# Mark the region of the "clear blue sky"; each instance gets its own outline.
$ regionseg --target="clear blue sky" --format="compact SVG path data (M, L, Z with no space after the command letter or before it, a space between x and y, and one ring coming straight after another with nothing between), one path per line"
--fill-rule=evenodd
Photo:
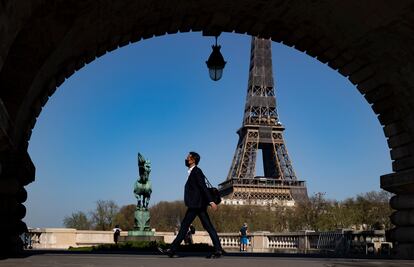
M196 32L158 37L132 44L107 54L86 66L67 80L50 99L40 115L30 140L29 151L36 168L36 181L28 186L27 214L25 220L30 227L61 227L64 216L76 211L91 211L97 200L113 200L120 206L137 202L131 190L138 175L137 152L152 160L152 174L153 190L151 203L182 199L186 173L184 158L188 152L194 150L201 154L200 166L214 185L222 182L227 175L238 139L236 131L241 127L247 87L251 36L223 33L219 39L227 63L222 80L214 82L209 79L205 61L209 56L214 39ZM378 120L368 104L349 81L334 70L303 53L278 43L272 43L273 68L279 116L286 128L285 139L290 156L299 179L306 180L309 194L325 191L328 198L341 200L363 192L379 189L379 176L391 172L391 162L385 138Z

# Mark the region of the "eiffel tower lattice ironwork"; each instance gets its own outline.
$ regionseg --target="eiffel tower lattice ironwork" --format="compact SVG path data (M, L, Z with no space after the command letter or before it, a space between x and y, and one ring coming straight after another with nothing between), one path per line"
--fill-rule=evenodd
M252 37L248 87L242 127L238 131L239 139L227 180L220 184L219 189L225 204L236 204L281 205L292 206L296 202L308 198L305 182L298 180L289 157L283 137L284 126L279 122L277 110L272 68L271 40ZM256 177L256 154L261 148L262 152L264 177Z

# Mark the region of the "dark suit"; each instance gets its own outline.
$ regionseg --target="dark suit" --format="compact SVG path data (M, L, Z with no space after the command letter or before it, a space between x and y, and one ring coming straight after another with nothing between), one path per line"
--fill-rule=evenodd
M171 251L175 252L179 245L185 237L191 223L192 223L196 216L198 216L203 226L209 234L212 240L214 247L217 252L222 250L220 242L216 231L214 227L211 222L207 212L207 208L210 202L212 202L212 198L207 188L205 181L205 177L201 169L195 166L192 170L189 176L185 185L184 198L185 204L188 208L183 220L182 220L180 229L175 239L171 245Z
M198 208L207 207L212 200L212 198L207 188L205 181L205 177L201 169L195 166L192 170L189 176L185 185L184 198L185 205L189 208Z

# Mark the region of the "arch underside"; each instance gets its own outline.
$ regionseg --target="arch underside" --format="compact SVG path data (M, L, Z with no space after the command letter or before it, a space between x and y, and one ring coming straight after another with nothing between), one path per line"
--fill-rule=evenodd
M381 178L382 188L398 194L414 194L414 26L414 3L408 0L394 1L383 0L359 1L297 1L280 0L274 1L242 0L214 1L200 0L196 1L180 0L163 1L148 0L144 1L130 0L89 0L85 1L71 0L16 0L3 2L0 11L0 116L0 161L3 166L25 166L24 171L17 172L14 167L7 167L0 170L1 179L20 177L19 188L34 180L34 167L27 153L28 143L37 118L50 97L60 85L76 71L92 61L108 52L131 43L156 36L192 31L201 31L207 35L230 32L268 37L303 52L336 70L351 81L370 105L383 128L391 154L393 173Z

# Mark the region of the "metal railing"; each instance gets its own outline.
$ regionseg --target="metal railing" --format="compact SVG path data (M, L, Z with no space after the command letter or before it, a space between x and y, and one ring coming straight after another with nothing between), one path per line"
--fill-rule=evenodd
M252 185L256 186L277 187L284 187L288 188L293 187L304 187L305 185L305 181L293 180L285 180L272 178L262 177L255 177L254 179L244 178L234 178L227 180L222 183L219 184L219 187L222 188L226 187L226 186L231 184L236 185L247 185L251 186Z

